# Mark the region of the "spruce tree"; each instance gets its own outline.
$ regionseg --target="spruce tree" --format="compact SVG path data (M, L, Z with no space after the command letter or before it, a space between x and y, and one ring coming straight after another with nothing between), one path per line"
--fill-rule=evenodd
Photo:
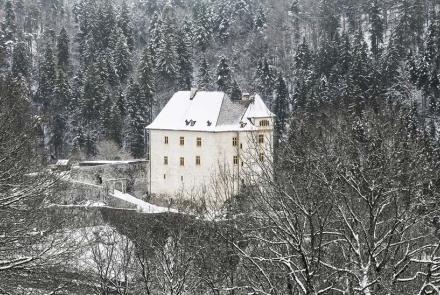
M202 90L211 90L212 86L212 82L210 74L209 66L207 62L205 57L203 57L200 62L198 76L197 75L197 80L198 88Z
M7 0L5 3L5 8L4 12L5 14L5 18L3 26L4 26L5 41L15 41L17 31L17 27L15 14L13 4L11 0Z
M212 36L212 13L210 9L205 1L197 0L193 7L193 15L194 33L195 41L198 46L202 52L206 51L210 43Z
M275 125L275 133L276 143L278 144L281 137L286 131L286 125L289 112L289 96L287 86L284 79L280 73L276 83L276 95L274 107L274 112L276 116Z
M260 6L257 11L256 17L254 22L254 26L256 31L262 33L264 29L266 26L266 22L267 22L265 14L263 8Z
M232 85L232 74L230 69L228 63L227 59L224 57L222 57L217 67L217 82L218 90L226 93L230 93Z
M101 107L105 98L107 93L105 88L104 83L98 71L98 67L96 63L89 66L85 80L83 89L81 105L82 113L82 117L84 120L86 126L89 125L95 129L100 126L96 126L96 122L101 116Z
M125 36L119 28L116 34L117 40L116 48L114 52L113 57L115 64L115 69L121 83L125 83L127 79L132 68L131 55L129 48L127 44L127 41Z
M131 79L129 80L126 97L127 111L126 138L125 140L127 149L133 157L138 158L142 157L144 154L144 130L145 126L144 113L145 107L143 106L142 95L140 87L138 83L135 80Z
M12 73L16 78L20 75L26 79L27 81L30 77L32 64L30 51L26 43L24 42L18 42L14 48L12 59Z
M133 51L134 47L134 29L131 20L132 18L129 11L126 1L123 1L121 6L121 10L119 15L118 18L118 22L119 28L121 28L123 33L126 38L127 42L127 45L131 53Z
M188 40L184 33L185 32L181 32L177 38L177 44L176 48L177 52L178 79L178 86L180 90L190 90L192 83L192 76L193 72L192 63L192 58L191 53L189 47Z
M143 100L142 103L146 110L144 115L146 120L146 123L150 123L152 121L152 117L154 104L154 82L153 67L151 61L151 55L147 46L142 53L141 62L139 68L139 74L138 81L142 96Z
M151 57L151 58L152 63L155 67L157 58L157 53L159 49L159 45L162 37L161 34L162 20L157 11L156 10L152 17L150 24L149 31L149 43L148 41L149 50L152 56Z
M162 23L160 30L160 38L156 54L156 72L158 75L159 80L163 86L169 89L174 87L178 71L177 64L177 54L176 50L177 40L176 36L177 30L174 8L170 4L164 7Z
M65 150L65 136L67 131L68 111L68 107L70 103L71 95L72 95L69 83L66 75L61 69L58 74L54 91L54 97L52 105L52 109L53 115L51 122L51 134L50 143L53 147L56 159L57 158L64 156Z
M234 80L232 84L231 94L230 96L231 100L239 101L240 100L242 96L242 92L236 80Z
M369 13L371 26L370 30L371 50L376 59L379 55L380 51L380 47L383 42L383 34L384 30L383 26L383 22L380 8L377 0L373 0L372 4L371 5Z
M38 96L44 107L47 110L50 106L52 102L56 80L56 73L54 57L53 51L49 43L44 50L44 54L40 63L39 68L39 81Z
M289 13L292 19L292 24L294 32L294 40L296 44L298 44L300 40L300 10L299 1L297 0L293 0L293 1L290 8Z
M69 37L65 28L63 27L60 32L57 39L57 63L58 69L63 71L65 74L69 73L70 59L70 42Z

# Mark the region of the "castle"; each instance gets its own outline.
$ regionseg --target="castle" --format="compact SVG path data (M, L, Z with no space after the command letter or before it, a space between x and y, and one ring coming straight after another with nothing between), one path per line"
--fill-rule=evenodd
M235 194L252 178L261 173L264 166L271 162L274 118L274 114L269 110L262 99L258 94L254 95L244 94L240 100L232 100L224 92L216 92L191 90L176 92L153 122L146 128L150 173L149 192L154 195L173 196L180 195L185 197L196 198L205 197L210 194L218 195L225 191Z

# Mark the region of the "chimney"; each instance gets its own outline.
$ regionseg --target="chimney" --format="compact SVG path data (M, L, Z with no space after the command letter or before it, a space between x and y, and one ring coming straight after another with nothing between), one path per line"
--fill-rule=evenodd
M193 100L198 90L198 88L194 87L191 88L190 96L190 100Z
M250 94L248 92L244 92L242 95L242 99L240 100L245 101L246 101L250 99Z

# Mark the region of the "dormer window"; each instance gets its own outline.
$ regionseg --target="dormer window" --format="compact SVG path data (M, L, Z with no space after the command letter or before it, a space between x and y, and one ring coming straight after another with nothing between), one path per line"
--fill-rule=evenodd
M259 122L259 126L261 127L265 127L270 126L270 124L269 120L262 120Z
M211 126L212 124L212 122L208 120L207 122L207 126Z

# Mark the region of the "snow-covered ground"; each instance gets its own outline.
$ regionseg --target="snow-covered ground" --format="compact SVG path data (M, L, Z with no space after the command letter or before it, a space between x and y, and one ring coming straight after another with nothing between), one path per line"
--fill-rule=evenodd
M136 205L138 211L142 212L143 213L157 213L172 212L177 213L178 211L174 209L162 207L148 203L137 198L129 194L120 192L121 191L115 190L114 189L114 193L109 195L111 196L127 202Z

